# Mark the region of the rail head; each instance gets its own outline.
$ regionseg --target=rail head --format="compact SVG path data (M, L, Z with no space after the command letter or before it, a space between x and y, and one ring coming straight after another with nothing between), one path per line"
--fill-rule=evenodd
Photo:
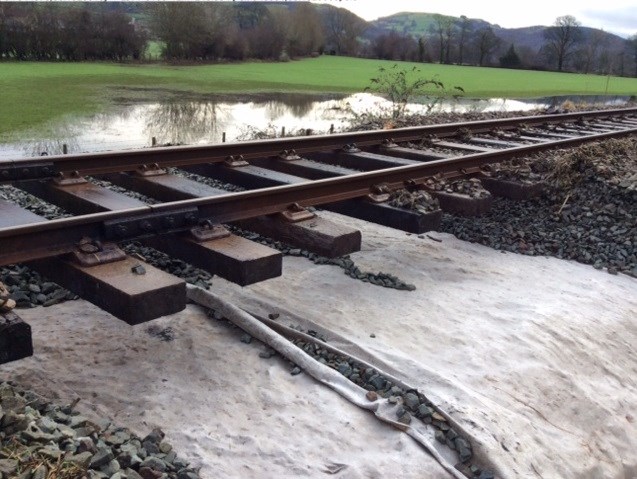
M87 237L100 241L115 240L119 241L187 230L202 221L225 223L284 211L292 204L296 203L302 206L313 206L366 196L380 183L392 189L423 184L429 178L437 174L460 172L487 164L558 148L571 147L587 142L637 133L637 127L618 132L602 133L537 144L473 154L423 163L294 184L165 203L130 209L86 215L0 229L0 266L71 252L82 238Z
M140 170L151 166L155 168L175 167L207 163L218 163L234 157L248 159L278 156L285 152L307 153L330 150L339 150L349 145L369 146L380 145L386 142L398 142L417 141L431 136L442 137L454 136L461 130L468 130L474 133L483 133L497 129L512 129L522 125L533 126L589 119L606 118L637 114L637 108L627 108L549 115L541 115L468 122L457 122L444 124L393 129L299 137L291 137L210 145L157 147L135 150L63 155L0 161L0 184L26 180L49 179L65 175L81 176Z

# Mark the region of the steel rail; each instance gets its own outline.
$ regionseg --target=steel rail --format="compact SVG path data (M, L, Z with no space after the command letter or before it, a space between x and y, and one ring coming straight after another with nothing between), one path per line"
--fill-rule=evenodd
M11 160L0 160L0 184L19 180L48 179L64 174L92 175L136 170L151 165L164 167L223 162L232 157L241 157L248 159L276 156L287 150L303 153L340 149L347 145L368 146L378 145L388 141L414 141L433 136L440 137L456 135L461 128L476 133L489 132L496 128L511 129L521 125L532 126L590 119L607 118L637 114L637 108L620 109L522 117L470 122L461 122L384 130L274 139L195 146L159 147L136 150L49 156Z
M217 223L225 223L283 211L292 204L296 203L302 206L313 206L366 196L372 188L380 184L386 184L390 189L422 184L433 175L458 172L482 165L562 147L572 147L583 143L637 133L637 127L622 131L603 133L543 143L467 155L424 163L301 183L226 194L221 196L192 199L111 212L106 212L0 229L0 265L22 262L72 251L79 240L84 237L102 241L132 239L163 233L188 230L195 222L207 220ZM163 231L137 233L114 238L107 225L124 219L129 224L140 223L153 217L166 218L184 216L190 215L188 222Z

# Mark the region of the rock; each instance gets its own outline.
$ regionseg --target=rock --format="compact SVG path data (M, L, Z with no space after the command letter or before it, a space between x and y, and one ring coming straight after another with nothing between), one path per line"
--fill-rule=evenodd
M110 448L100 448L96 454L92 458L89 465L90 469L99 469L107 464L115 458Z
M158 471L162 472L166 470L166 466L165 462L160 459L152 456L145 459L140 466L140 468L149 468Z
M139 475L144 479L160 479L162 476L162 472L151 469L150 468L142 467L139 471Z
M241 342L246 344L250 344L252 340L252 336L246 333L242 335L240 339Z
M337 368L338 372L342 374L344 376L349 378L349 377L352 373L352 368L349 364L349 363L344 361L339 364Z
M439 413L435 411L432 414L432 419L438 421L442 422L446 422L446 418Z
M297 366L296 366L291 370L290 374L294 376L299 374L303 371Z
M407 425L411 423L411 415L407 412L406 412L398 418L398 421L402 423Z
M91 462L93 455L90 451L86 451L69 456L66 460L84 468L88 467Z
M479 474L478 479L495 479L495 475L490 471L483 471Z
M382 390L385 388L386 382L385 378L379 375L375 375L369 382L369 383L376 391Z
M128 468L124 471L127 477L127 479L142 479L144 478L140 475L134 470L130 468Z
M47 479L48 471L48 469L45 464L41 464L32 472L31 479Z
M182 470L178 472L177 479L199 479L199 477L194 471L188 470Z
M101 472L110 477L116 473L120 470L120 465L118 461L114 459L108 463L104 466L100 468L100 472Z
M0 459L0 473L9 478L14 477L14 473L17 471L18 465L18 461L13 459Z
M259 357L264 359L268 359L276 355L276 351L274 349L270 348L267 349L259 353Z
M418 408L417 413L418 417L422 418L429 417L433 414L434 410L428 406L424 404L420 404Z
M159 446L160 451L165 454L168 454L172 449L172 445L165 441L162 441Z
M143 438L142 443L147 442L151 442L159 445L165 437L165 433L159 428L154 428L147 436Z
M372 401L372 402L377 400L378 399L378 395L376 392L372 391L368 391L366 394L366 396L367 400Z
M438 430L436 430L435 433L435 439L439 442L443 444L446 444L446 439L445 435L442 431Z
M412 392L409 392L404 395L404 403L407 408L413 411L416 411L419 406L420 402L418 395Z

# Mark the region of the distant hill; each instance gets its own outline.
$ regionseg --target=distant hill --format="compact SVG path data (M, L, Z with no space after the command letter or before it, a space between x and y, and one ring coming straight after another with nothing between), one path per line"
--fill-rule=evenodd
M365 38L371 40L383 34L387 34L391 31L410 35L416 38L434 35L436 22L434 13L409 12L401 12L396 14L369 22L369 26L365 33ZM501 39L506 46L513 44L517 47L527 47L537 51L545 44L544 33L547 26L533 26L518 28L504 28L481 19L468 18L468 24L470 29L475 31L485 27L491 27L496 35ZM622 37L602 30L588 27L583 27L584 36L589 38L596 34L598 35L597 41L606 42L611 47L617 47L625 41ZM444 18L457 23L461 21L460 17L440 15Z
M417 38L421 36L431 34L436 23L435 17L437 16L459 22L460 18L432 13L410 12L401 12L387 17L383 17L369 23L369 27L365 35L368 38L373 38L393 30L400 33L410 35ZM473 28L477 29L491 25L487 22L479 19L469 19L470 24Z

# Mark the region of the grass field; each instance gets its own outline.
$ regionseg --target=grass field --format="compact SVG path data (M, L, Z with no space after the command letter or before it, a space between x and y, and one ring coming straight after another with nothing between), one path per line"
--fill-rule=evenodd
M324 56L318 58L282 63L253 62L249 63L194 66L142 65L122 65L99 63L0 63L0 134L4 135L39 126L61 115L99 111L121 95L136 96L158 101L169 90L200 93L282 92L351 92L362 91L376 73L379 66L391 66L396 62ZM462 86L468 98L504 97L513 98L561 95L637 95L637 79L584 75L441 65L404 63L405 69L417 65L425 77L436 76L448 86Z

